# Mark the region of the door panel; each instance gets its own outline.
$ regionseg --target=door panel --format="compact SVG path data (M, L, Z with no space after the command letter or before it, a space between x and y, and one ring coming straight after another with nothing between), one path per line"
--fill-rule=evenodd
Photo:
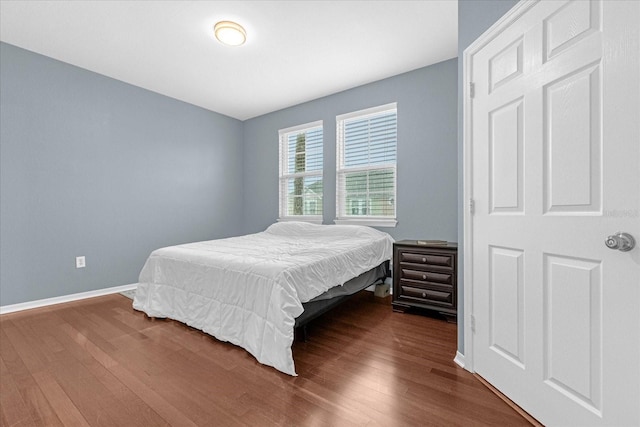
M490 185L489 183L491 213L504 213L523 212L523 98L519 97L515 100L490 112L489 172Z
M548 60L564 51L569 49L586 37L596 32L600 32L600 14L601 8L599 2L592 2L589 4L582 4L576 1L567 3L547 18L543 20L544 31L543 36L544 38L545 60Z
M600 166L602 162L601 149L600 62L586 66L545 86L544 91L544 109L542 113L545 121L544 148L544 185L545 213L575 213L580 212L601 213L601 179Z
M524 262L524 251L518 249L490 246L489 250L490 268L489 273L490 297L490 341L492 350L520 368L524 368L524 288L523 266Z
M544 326L545 330L544 361L545 382L568 397L583 405L596 414L600 414L601 408L602 368L602 323L601 308L602 302L601 262L597 261L564 256L553 255L544 253Z

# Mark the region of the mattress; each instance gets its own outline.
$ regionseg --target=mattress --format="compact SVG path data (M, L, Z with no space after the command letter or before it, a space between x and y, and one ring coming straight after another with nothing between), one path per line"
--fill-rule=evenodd
M295 320L303 311L302 303L309 301L333 287L339 286L391 258L393 239L386 233L365 226L319 225L297 222L282 222L271 225L263 232L238 237L186 244L158 249L149 256L141 272L133 307L152 317L165 317L174 319L201 330L221 340L243 347L261 363L275 368L290 375L296 375L291 349L293 341Z

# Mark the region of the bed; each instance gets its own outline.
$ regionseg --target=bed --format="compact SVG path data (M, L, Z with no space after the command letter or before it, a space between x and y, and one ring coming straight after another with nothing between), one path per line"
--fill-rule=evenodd
M357 287L363 287L368 280L378 279L392 255L393 239L386 233L365 226L317 225L300 222L280 222L270 226L263 232L236 237L161 248L152 252L141 271L133 306L151 317L171 318L203 331L221 340L243 347L261 363L275 368L289 375L296 375L291 348L294 337L294 327L304 325L316 314L354 290L348 286L358 281Z

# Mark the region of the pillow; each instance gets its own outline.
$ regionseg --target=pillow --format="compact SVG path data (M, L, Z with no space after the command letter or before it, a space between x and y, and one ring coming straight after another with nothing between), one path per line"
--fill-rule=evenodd
M321 225L297 221L282 221L271 225L264 231L267 233L291 237L332 237L355 238L381 238L387 236L391 237L386 233L367 226L353 225Z

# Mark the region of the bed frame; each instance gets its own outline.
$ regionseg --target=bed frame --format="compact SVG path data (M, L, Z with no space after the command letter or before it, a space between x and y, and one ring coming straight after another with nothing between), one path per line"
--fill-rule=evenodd
M319 316L327 312L348 299L355 294L363 290L372 285L382 282L391 275L390 268L390 261L388 260L355 278L350 280L340 287L333 288L308 302L302 304L304 309L303 313L295 319L295 335L297 339L300 334L302 339L305 343L308 337L307 328L307 324Z

